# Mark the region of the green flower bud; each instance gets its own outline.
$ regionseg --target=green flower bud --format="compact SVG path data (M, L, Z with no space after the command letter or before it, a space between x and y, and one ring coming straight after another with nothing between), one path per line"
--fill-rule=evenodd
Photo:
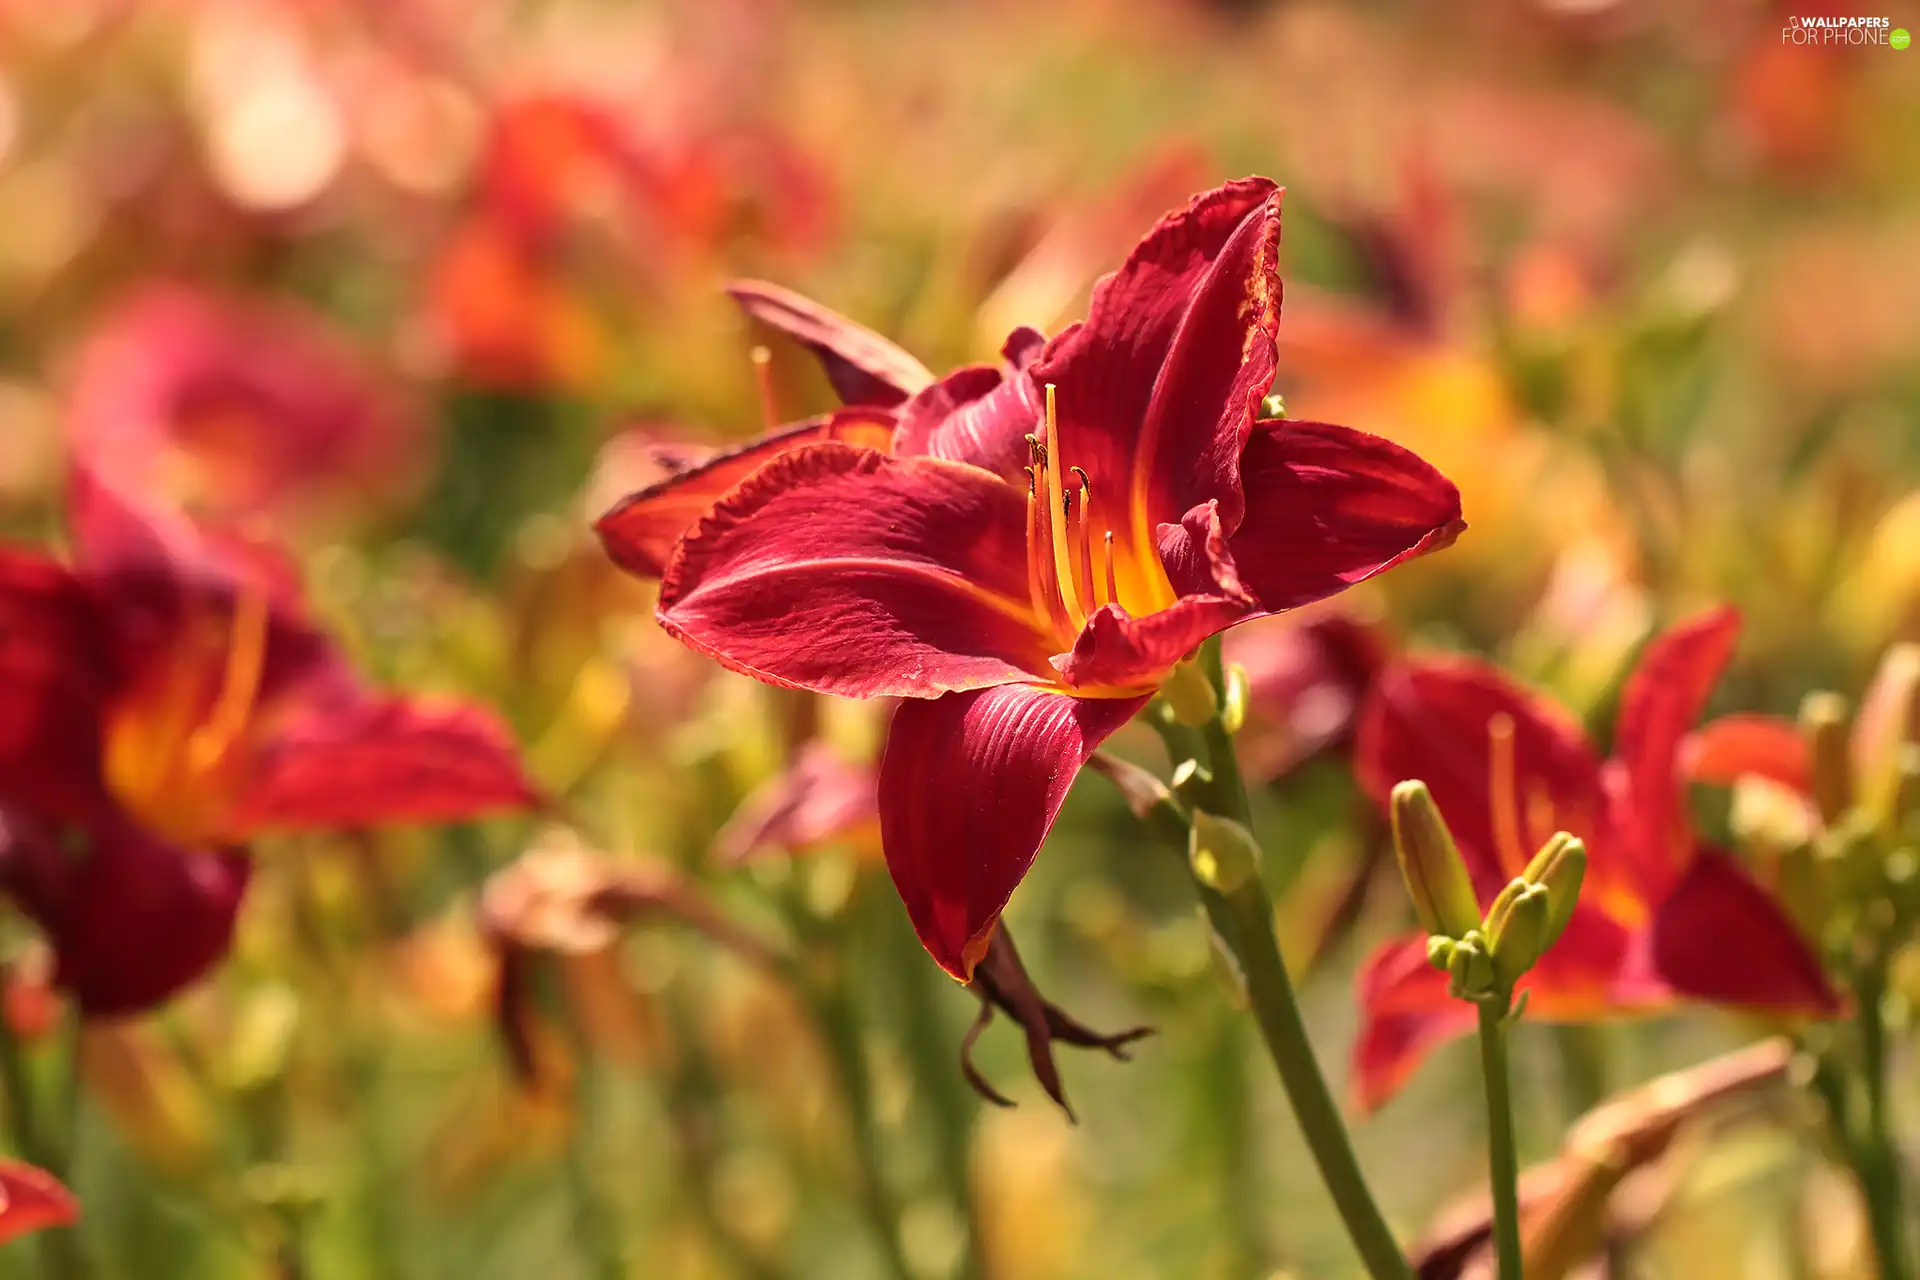
M1427 961L1430 967L1444 973L1449 970L1456 943L1455 939L1442 935L1430 935L1427 941Z
M1545 890L1549 912L1546 932L1540 946L1541 954L1557 942L1572 916L1583 882L1587 858L1583 841L1562 830L1556 833L1540 848L1523 873L1524 880Z
M1489 912L1486 932L1495 974L1501 985L1509 989L1538 961L1548 945L1552 921L1549 891L1543 886L1516 879L1510 887L1518 886L1518 891L1510 896L1504 895L1495 912Z
M1477 1001L1493 993L1495 983L1495 972L1492 959L1483 948L1477 932L1456 942L1449 958L1449 993L1456 998Z
M1224 895L1231 895L1258 877L1260 849L1251 831L1236 821L1197 810L1193 813L1189 850L1190 863L1197 880Z
M1287 416L1284 398L1280 394L1274 393L1267 396L1263 399L1258 417L1262 420L1270 420L1283 419Z
M1185 661L1176 665L1162 684L1160 693L1178 722L1185 726L1196 727L1210 722L1219 712L1219 703L1213 686L1197 662Z
M1889 649L1863 699L1853 739L1853 764L1857 790L1856 801L1869 809L1877 819L1891 822L1899 779L1901 748L1916 739L1916 723L1920 721L1920 645L1902 644Z
M1849 742L1851 730L1846 702L1839 694L1821 691L1808 694L1801 704L1799 722L1808 753L1812 794L1823 823L1831 826L1851 807L1853 800L1853 777Z
M1421 922L1429 933L1458 938L1480 925L1480 913L1469 875L1446 823L1425 784L1415 779L1396 784L1389 799L1393 841L1400 869Z
M1899 753L1890 828L1897 835L1906 835L1920 816L1920 744L1909 743L1904 745Z
M1823 865L1815 855L1811 841L1796 844L1780 852L1775 861L1774 876L1775 897L1802 937L1817 945L1834 908L1833 887Z
M1245 667L1238 663L1228 663L1225 669L1225 692L1220 713L1221 722L1228 734L1237 734L1244 725L1247 713L1250 690L1250 682Z

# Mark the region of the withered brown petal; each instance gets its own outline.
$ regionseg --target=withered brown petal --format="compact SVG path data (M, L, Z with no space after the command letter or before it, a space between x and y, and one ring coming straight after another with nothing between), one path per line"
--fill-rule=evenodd
M1053 1054L1053 1042L1103 1050L1118 1061L1130 1061L1127 1045L1154 1032L1150 1026L1137 1026L1112 1035L1095 1032L1044 998L1033 983L1003 922L996 930L969 986L982 1000L982 1010L962 1044L962 1070L970 1085L986 1099L1004 1107L1013 1104L982 1080L971 1061L971 1049L997 1007L1019 1024L1025 1034L1032 1071L1047 1093L1072 1122L1077 1119L1067 1100Z

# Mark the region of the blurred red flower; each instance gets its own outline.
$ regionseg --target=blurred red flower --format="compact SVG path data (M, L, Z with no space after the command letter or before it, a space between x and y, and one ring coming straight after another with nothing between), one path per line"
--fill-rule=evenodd
M194 979L225 950L249 873L243 843L263 832L458 820L535 803L510 735L491 713L474 705L370 690L305 614L293 573L261 546L162 510L137 507L106 480L81 469L71 489L72 563L16 547L0 547L0 881L47 933L57 954L57 978L91 1015L126 1013L152 1005Z
M82 345L72 374L69 416L73 449L86 467L125 483L159 487L171 497L210 513L229 514L272 507L379 503L405 495L420 477L430 441L426 421L408 412L361 354L320 317L288 303L230 297L183 283L153 284L129 296L100 321Z
M781 454L733 488L682 540L665 574L658 611L663 626L694 648L766 682L847 696L900 696L879 778L882 833L889 868L924 945L954 977L967 980L1087 756L1146 702L1172 667L1204 639L1234 624L1318 599L1450 540L1462 526L1455 487L1412 454L1367 434L1313 422L1255 422L1275 370L1279 189L1252 178L1206 193L1158 224L1094 295L1088 319L1045 344L1025 330L1008 345L1009 372L960 370L903 406L891 453L826 441Z
M1739 624L1736 613L1723 609L1671 628L1650 645L1624 690L1612 756L1603 762L1567 712L1514 684L1492 666L1468 659L1410 660L1387 670L1363 713L1356 760L1362 783L1383 805L1394 783L1414 777L1425 781L1453 830L1483 905L1491 900L1553 832L1564 829L1584 839L1590 859L1579 903L1563 937L1520 984L1531 1014L1548 1019L1581 1020L1663 1009L1689 1000L1823 1017L1837 1014L1841 1004L1815 956L1781 908L1729 854L1701 843L1691 829L1682 768L1693 725L1732 651ZM1386 1102L1434 1045L1474 1028L1474 1006L1448 996L1446 976L1427 966L1425 935L1389 942L1369 960L1357 980L1364 1021L1355 1052L1356 1092L1365 1107Z

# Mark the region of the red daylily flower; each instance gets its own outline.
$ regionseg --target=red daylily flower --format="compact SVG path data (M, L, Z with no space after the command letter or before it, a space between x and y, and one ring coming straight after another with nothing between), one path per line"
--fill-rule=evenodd
M1452 829L1484 906L1522 869L1534 849L1557 829L1584 839L1590 859L1580 899L1565 934L1521 983L1532 1016L1572 1021L1661 1010L1688 1000L1826 1017L1839 1011L1839 1000L1816 958L1782 909L1729 854L1701 843L1690 828L1682 774L1691 728L1731 652L1739 625L1736 613L1723 609L1672 628L1651 643L1624 690L1612 757L1602 761L1567 712L1515 685L1492 666L1467 659L1410 660L1389 669L1377 684L1362 718L1356 763L1362 783L1382 805L1397 781L1425 780ZM1357 983L1365 1020L1356 1049L1357 1098L1368 1108L1385 1102L1435 1044L1473 1029L1474 1007L1448 996L1446 977L1427 967L1424 935L1388 943L1365 965Z
M18 547L0 547L0 885L47 931L57 956L57 979L91 1015L128 1013L159 1003L224 953L248 877L244 842L265 832L467 819L536 802L509 734L489 712L472 705L377 693L361 685L323 634L305 616L292 574L257 546L194 525L174 514L137 508L107 483L81 470L71 488L72 563Z
M278 506L288 500L340 502L399 496L419 476L429 441L426 422L406 412L368 363L320 318L285 304L231 298L180 284L156 284L131 295L105 318L82 345L74 372L69 417L75 452L94 470L146 486L158 481L171 496L210 511L228 514Z
M1212 190L1163 220L1095 292L1088 319L1045 344L1025 330L1008 345L1009 372L960 370L904 405L892 453L835 442L812 443L774 458L732 489L681 540L665 573L657 614L666 630L729 667L775 684L847 696L900 698L879 777L883 843L889 868L924 945L954 977L968 980L1083 762L1143 705L1176 663L1221 629L1323 597L1450 540L1462 526L1456 489L1417 457L1381 439L1323 423L1255 420L1275 370L1279 189L1260 178ZM617 558L618 532L601 527Z

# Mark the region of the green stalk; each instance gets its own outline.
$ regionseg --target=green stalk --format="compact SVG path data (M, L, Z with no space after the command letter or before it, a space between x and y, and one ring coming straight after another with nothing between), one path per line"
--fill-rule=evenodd
M1864 969L1856 982L1857 1024L1861 1041L1863 1082L1866 1103L1863 1129L1856 1134L1852 1152L1854 1168L1865 1202L1871 1235L1880 1266L1881 1280L1906 1280L1912 1273L1901 1161L1895 1145L1886 1085L1887 1039L1884 1012L1885 967L1882 959Z
M1518 1169L1512 1109L1507 1046L1507 1001L1484 1001L1478 1004L1479 1040L1488 1117L1489 1166L1492 1197L1494 1233L1500 1280L1522 1280L1522 1261L1517 1194Z
M802 980L800 991L826 1048L839 1092L846 1104L853 1134L860 1204L880 1245L887 1274L897 1280L914 1280L915 1273L906 1256L900 1233L900 1214L885 1180L880 1129L874 1099L873 1083L861 1038L857 1012L837 982L831 991Z
M1373 1280L1411 1280L1413 1273L1364 1178L1339 1109L1317 1061L1274 933L1272 901L1257 874L1223 889L1194 874L1195 884L1213 928L1239 964L1250 1006L1316 1165L1359 1255ZM1229 732L1217 715L1196 731L1163 716L1155 721L1177 765L1193 760L1206 770L1187 791L1194 805L1249 826L1250 808ZM1217 638L1203 647L1201 661L1218 695L1225 696ZM1165 830L1166 821L1156 815L1155 825Z
M24 1048L4 1018L0 1016L0 1092L4 1092L5 1107L16 1144L26 1161L43 1169L71 1188L71 1171L67 1157L72 1139L52 1132L46 1113L39 1106ZM43 1259L45 1274L53 1280L85 1280L91 1274L76 1227L55 1227L37 1233L37 1246ZM67 1059L69 1072L77 1070L77 1017L71 1018ZM69 1082L68 1089L77 1089L77 1082Z

